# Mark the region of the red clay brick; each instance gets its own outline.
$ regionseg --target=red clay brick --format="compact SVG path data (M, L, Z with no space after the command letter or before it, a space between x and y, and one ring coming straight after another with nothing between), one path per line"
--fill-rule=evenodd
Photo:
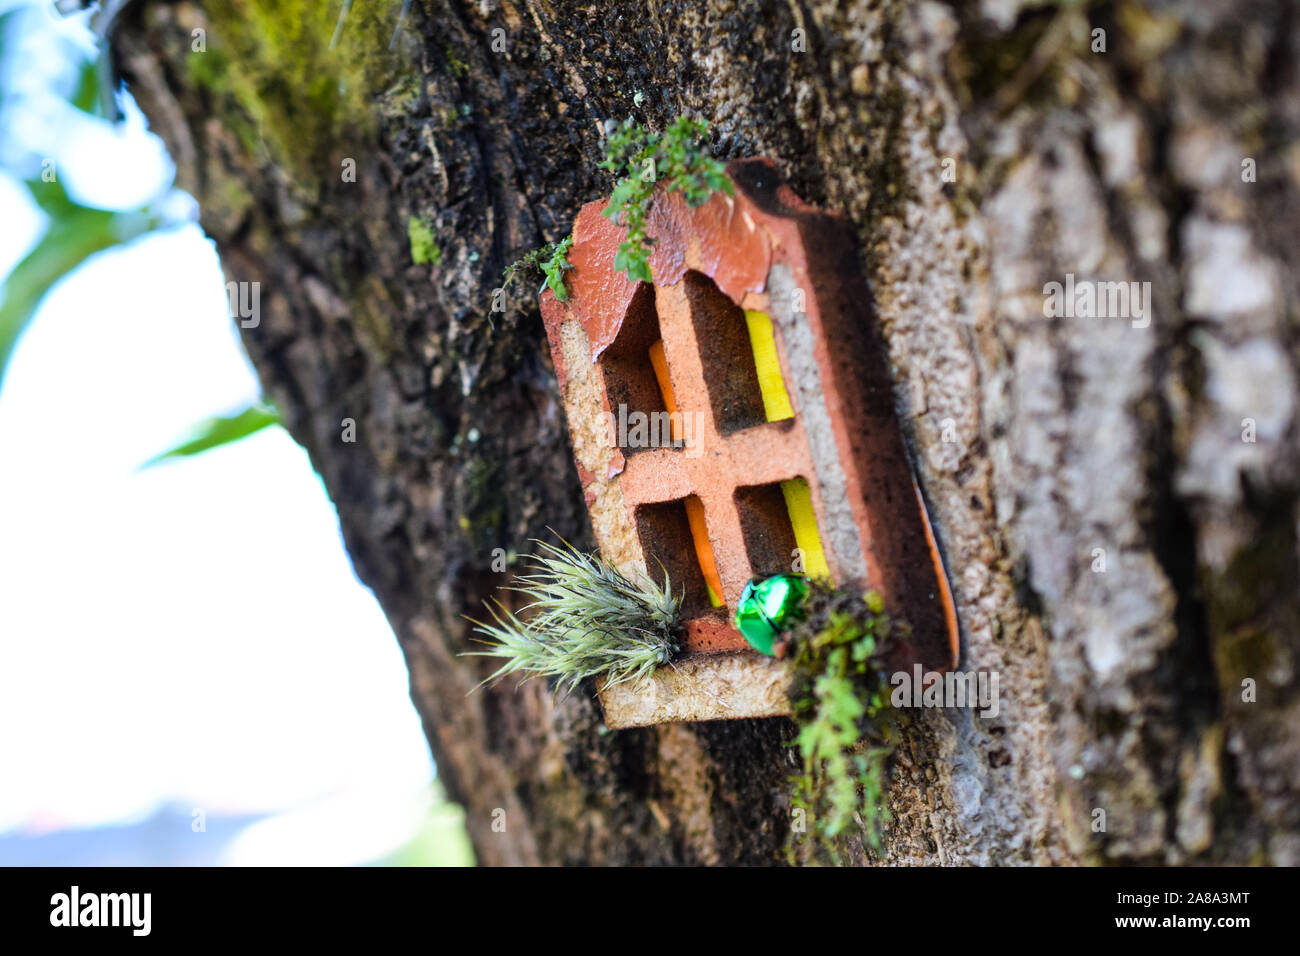
M860 272L851 229L837 217L817 211L797 199L766 160L744 160L727 166L737 192L690 210L679 197L659 193L649 214L654 285L629 283L612 265L624 232L601 214L605 203L587 204L576 219L566 304L545 293L541 305L576 447L591 458L589 439L602 412L617 415L619 400L655 404L646 349L661 336L677 409L700 416L695 448L611 449L603 477L592 461L578 462L601 549L619 553L626 568L646 567L659 577L657 558L681 570L674 584L691 588L685 650L688 655L744 650L747 645L728 622L745 584L757 571L749 547L763 544L767 553L788 542L788 530L762 527L775 512L753 488L800 477L808 481L826 558L836 583L880 590L890 612L909 621L914 635L890 664L901 669L918 661L933 671L956 666L959 633L947 581L903 445L877 321ZM783 377L796 417L768 423L754 409L753 363L743 309L766 312L773 320ZM726 608L710 609L689 569L695 549L675 503L694 494L702 502ZM570 387L573 353L565 360L565 325L579 323L597 378ZM658 555L627 542L657 541ZM741 488L748 516L742 515L736 496Z

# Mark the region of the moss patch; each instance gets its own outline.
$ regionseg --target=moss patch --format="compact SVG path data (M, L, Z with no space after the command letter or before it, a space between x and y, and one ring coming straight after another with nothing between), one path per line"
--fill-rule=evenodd
M304 0L212 0L203 6L211 22L206 51L191 53L187 59L192 80L217 95L232 98L238 110L224 110L223 120L235 131L247 149L263 145L275 160L298 177L300 185L314 185L326 169L337 170L336 156L356 151L346 146L371 129L372 98L397 77L400 60L387 49L396 21L396 6L376 0L355 0L340 26L336 9ZM338 41L329 48L337 27Z
M427 264L438 265L442 258L442 251L436 242L431 225L426 221L418 217L412 216L408 218L408 235L412 260L417 264Z
M792 633L792 715L800 730L796 740L804 771L793 780L792 808L803 813L792 828L788 850L791 861L840 863L847 839L856 834L867 847L880 848L880 830L888 815L884 807L887 764L894 747L895 733L883 667L884 651L892 635L906 628L883 613L883 601L874 591L861 595L816 584L806 603L806 618Z

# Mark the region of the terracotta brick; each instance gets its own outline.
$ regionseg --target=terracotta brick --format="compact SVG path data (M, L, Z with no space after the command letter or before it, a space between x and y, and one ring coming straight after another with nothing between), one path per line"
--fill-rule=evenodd
M601 214L605 203L587 204L576 219L566 303L544 294L542 309L568 416L577 460L601 553L628 572L659 572L660 561L686 593L685 657L691 667L657 677L654 687L601 693L610 726L628 726L653 720L756 716L786 712L778 668L752 651L728 621L749 578L787 568L792 535L778 483L795 478L806 479L828 568L836 583L880 590L889 611L910 621L914 638L899 648L892 667L945 670L957 664L958 631L946 577L904 449L877 325L847 224L798 200L766 160L744 160L728 165L736 196L718 195L692 210L678 196L658 193L649 215L654 283L629 283L612 265L624 232ZM659 413L666 409L648 350L660 340L676 408L693 416L687 447L619 448L608 424L624 409ZM766 421L744 312L770 315L782 377L795 416L781 421ZM710 608L684 502L691 496L701 504L725 607Z

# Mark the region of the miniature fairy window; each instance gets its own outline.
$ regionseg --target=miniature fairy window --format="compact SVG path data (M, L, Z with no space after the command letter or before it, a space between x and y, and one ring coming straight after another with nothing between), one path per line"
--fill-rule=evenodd
M897 425L888 376L850 234L841 221L801 203L764 160L745 160L726 167L735 191L693 208L674 194L658 193L649 214L651 282L631 282L614 266L625 232L601 214L604 203L587 204L575 222L565 302L544 294L543 313L592 523L602 556L628 576L667 577L682 596L680 654L649 681L627 681L601 690L608 726L788 713L779 661L761 652L772 648L736 627L738 607L753 594L752 582L792 573L877 590L889 607L904 611L912 631L896 662L945 669L955 664L956 628L948 587Z

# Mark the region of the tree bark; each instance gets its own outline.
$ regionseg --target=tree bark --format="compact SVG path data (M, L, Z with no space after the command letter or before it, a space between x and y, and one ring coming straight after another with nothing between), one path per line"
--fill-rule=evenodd
M117 65L177 163L178 183L196 196L230 280L261 282L262 322L243 339L270 395L332 494L358 575L375 591L400 640L440 776L466 816L482 864L771 863L785 859L793 730L788 720L733 721L607 732L589 692L554 701L538 682L470 690L485 674L466 621L508 576L491 571L495 548L524 552L549 527L581 546L592 542L533 288L510 289L508 315L490 312L503 267L528 249L565 236L580 205L610 192L600 161L603 120L630 114L656 129L687 111L711 121L716 156L771 156L803 198L853 222L895 380L899 414L947 561L963 631L963 669L997 671L1003 696L996 719L929 709L910 722L892 764L884 848L858 861L962 864L1300 862L1300 535L1296 384L1300 368L1300 25L1288 3L1041 6L1006 0L951 7L935 3L611 0L599 4L433 0L412 5L391 53L377 47L385 84L317 140L291 136L318 116L282 46L236 68L259 79L258 99L197 79L196 57L228 56L244 5L146 3L127 12L113 34ZM1044 285L1067 278L1150 283L1149 321L1044 315ZM433 222L438 261L414 265L406 232L410 216ZM339 11L308 6L320 50ZM398 21L395 3L371 14L388 36ZM193 29L206 29L207 52L192 52ZM356 420L356 442L343 441L343 419ZM356 182L340 177L345 158L356 160Z

